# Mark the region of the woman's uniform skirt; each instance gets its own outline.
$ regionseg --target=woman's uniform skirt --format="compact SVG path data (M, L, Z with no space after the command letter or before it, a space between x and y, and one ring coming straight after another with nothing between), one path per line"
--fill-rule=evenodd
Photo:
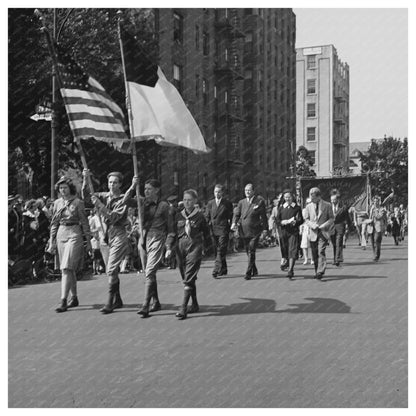
M59 225L56 238L60 269L62 270L66 269L70 270L77 271L82 267L84 251L83 250L83 238L80 225Z

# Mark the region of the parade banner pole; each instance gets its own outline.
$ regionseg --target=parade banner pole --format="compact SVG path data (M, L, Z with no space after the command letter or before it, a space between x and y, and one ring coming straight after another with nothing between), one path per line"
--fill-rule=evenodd
M134 137L133 116L131 109L130 95L129 86L127 80L125 64L123 45L121 35L121 19L122 13L120 10L117 12L118 16L118 35L119 39L121 56L124 80L125 85L126 99L126 106L128 115L129 123L130 135L132 158L133 162L134 174L138 179L136 187L136 194L138 213L138 218L137 216L140 237L138 247L143 269L144 269L146 264L146 260L145 251L143 245L143 222L141 205L140 200L140 184L138 168L138 162L137 158L135 141Z

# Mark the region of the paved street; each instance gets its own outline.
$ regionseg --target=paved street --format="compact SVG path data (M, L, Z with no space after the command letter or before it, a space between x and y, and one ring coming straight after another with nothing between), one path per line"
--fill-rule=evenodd
M174 316L182 298L182 287L177 269L159 271L159 293L164 309L143 320L136 312L144 291L143 275L132 274L122 275L121 292L126 307L104 317L98 311L106 299L107 284L105 276L79 282L80 307L59 315L53 311L59 302L60 282L9 288L9 407L301 407L407 407L407 287L407 241L396 248L391 237L384 238L380 263L373 263L370 246L365 252L356 245L356 238L348 242L343 268L332 267L332 247L326 250L331 261L323 282L312 279L314 266L297 264L294 281L289 281L279 269L280 255L277 247L259 250L257 263L260 275L249 282L243 279L246 263L245 252L229 257L229 277L215 281L211 276L212 261L203 263L197 286L201 312L179 322Z

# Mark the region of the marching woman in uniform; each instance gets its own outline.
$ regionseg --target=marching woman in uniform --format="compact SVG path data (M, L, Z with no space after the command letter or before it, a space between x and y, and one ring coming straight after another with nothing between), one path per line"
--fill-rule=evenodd
M69 308L78 306L77 287L76 273L82 266L84 251L83 237L85 237L87 245L86 247L88 252L92 252L90 240L91 236L88 219L85 211L84 202L76 196L76 189L72 182L69 178L62 177L55 186L61 197L54 202L51 222L50 237L49 243L47 251L54 254L57 250L62 275L61 284L61 303L59 307L55 309L57 313L65 312ZM72 295L71 300L67 304L67 298L70 291Z
M204 243L209 245L211 241L209 228L203 213L195 206L197 201L198 196L196 191L192 189L187 189L184 193L183 199L184 209L180 211L176 212L173 227L173 231L169 233L166 243L166 258L170 257L173 248L175 247L176 251L178 265L184 286L184 295L182 305L179 311L175 316L181 320L186 319L188 313L194 313L199 311L196 292L196 282L203 255ZM192 299L192 306L187 310L187 305L191 297Z
M279 208L276 220L277 225L281 227L281 238L283 245L286 249L285 255L288 259L288 265L289 269L287 275L288 278L292 280L294 275L294 265L298 255L299 229L300 226L303 222L302 211L299 205L296 204L293 193L289 190L285 190L283 194L284 200L285 202Z

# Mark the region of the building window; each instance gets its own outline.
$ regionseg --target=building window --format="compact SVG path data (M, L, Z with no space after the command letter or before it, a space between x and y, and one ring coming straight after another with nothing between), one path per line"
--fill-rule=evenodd
M316 55L308 55L307 58L307 69L311 69L316 68Z
M316 151L314 150L309 150L308 152L310 159L311 163L314 165L316 165Z
M195 27L195 44L196 50L199 50L200 36L199 27L197 24Z
M200 75L196 74L195 79L195 96L198 97L199 97L199 76Z
M182 67L179 66L175 64L173 66L173 78L175 87L177 88L180 93L182 89L182 78L183 80L182 71Z
M178 42L178 43L182 44L183 40L183 17L177 13L175 12L173 16L174 18L174 34L173 32L174 41Z
M224 94L224 103L228 103L228 91L225 91Z
M228 50L226 47L224 53L225 58L225 62L228 62Z
M245 76L244 74L245 79L252 79L253 74L252 71L253 70L247 69L245 71Z
M308 79L307 82L307 94L315 94L316 92L316 80L314 79Z
M248 43L253 41L253 33L251 32L247 32L245 36L245 42Z
M215 84L214 87L214 98L217 99L217 88Z
M239 65L239 58L237 54L234 54L233 58L234 62L234 66L236 69Z
M307 130L307 141L316 141L316 127L308 127Z
M209 54L209 34L205 32L203 34L203 53L205 56Z
M202 81L202 85L203 101L205 105L208 103L208 87L206 79L203 79Z
M316 104L314 103L308 103L307 106L307 117L310 118L316 117Z

